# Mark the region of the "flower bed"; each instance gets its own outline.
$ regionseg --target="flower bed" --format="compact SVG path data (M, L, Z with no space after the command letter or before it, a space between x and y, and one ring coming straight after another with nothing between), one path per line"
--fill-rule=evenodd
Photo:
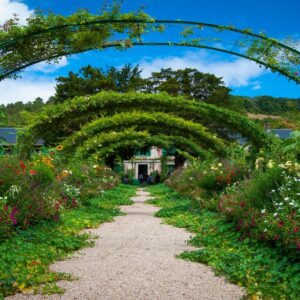
M119 178L108 168L89 161L66 163L63 157L60 156L59 149L48 154L35 156L31 161L20 161L14 156L8 156L0 158L0 241L11 235L15 228L26 228L43 220L53 220L58 221L62 211L79 206L92 197L101 195L104 191L113 187L119 182Z

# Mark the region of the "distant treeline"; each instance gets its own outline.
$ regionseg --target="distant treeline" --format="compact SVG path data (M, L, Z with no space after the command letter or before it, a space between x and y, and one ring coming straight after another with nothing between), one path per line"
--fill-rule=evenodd
M258 113L272 115L281 115L287 112L292 112L290 111L296 112L296 111L300 112L300 98L293 98L295 99L287 98L282 98L284 97L277 98L270 96L261 96L255 97L237 96L231 95L232 106L233 109L243 111L254 113Z
M122 69L118 69L111 67L106 70L89 66L81 68L78 73L70 72L68 76L56 78L57 83L55 95L46 100L38 98L31 102L23 103L20 101L12 104L4 105L0 105L0 126L7 126L22 127L27 125L34 120L34 116L40 112L44 105L67 102L76 96L94 94L104 90L112 90L122 93L133 91L152 93L156 93L165 92L173 96L181 95L189 99L193 99L224 107L243 113L249 112L270 115L288 116L288 119L298 121L300 113L300 99L276 98L269 96L250 97L230 95L231 90L224 84L222 79L211 74L203 73L195 69L171 70L173 69L162 69L158 72L154 72L147 78L141 77L142 71L138 66L125 65Z

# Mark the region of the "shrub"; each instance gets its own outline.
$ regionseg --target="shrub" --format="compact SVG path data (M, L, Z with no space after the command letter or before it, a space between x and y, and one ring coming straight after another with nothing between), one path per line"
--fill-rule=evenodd
M191 197L200 203L201 207L204 207L212 209L217 209L217 200L218 196L225 188L242 179L247 175L247 170L245 162L223 160L221 161L213 161L195 162L187 168L176 171L170 179L165 183L180 193Z
M11 234L14 227L24 228L47 219L59 220L59 215L62 210L75 207L83 203L88 203L90 198L102 195L103 191L114 187L119 181L118 177L108 168L89 161L84 161L72 162L69 166L59 152L54 150L47 155L37 155L30 161L19 161L16 157L12 156L2 157L0 160L0 239L5 238Z
M297 165L289 162L290 168L283 164L281 166L275 166L264 171L258 170L253 173L252 177L231 187L226 189L220 198L219 206L219 210L235 223L237 230L241 231L243 235L255 238L274 242L281 245L284 250L291 250L300 249L300 177L297 170Z

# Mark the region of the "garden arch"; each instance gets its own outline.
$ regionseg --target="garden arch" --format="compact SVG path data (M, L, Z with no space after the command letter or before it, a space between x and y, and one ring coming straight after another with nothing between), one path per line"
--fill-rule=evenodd
M49 62L55 61L61 57L93 50L100 50L113 47L121 50L125 50L134 46L167 46L192 47L210 50L232 55L253 61L261 66L278 73L300 84L300 53L296 48L292 41L280 41L261 33L257 34L248 29L239 29L231 25L227 26L200 22L176 20L156 20L143 12L122 14L116 6L111 11L105 12L101 15L92 15L84 10L67 17L52 15L45 16L39 15L31 17L26 26L19 26L12 22L5 24L0 32L0 80L17 76L20 71L30 66L43 61ZM178 97L171 97L167 94L159 95L143 95L135 93L123 95L101 93L97 95L75 98L66 105L59 105L46 109L41 116L20 139L28 148L31 141L40 135L47 138L50 143L55 143L60 139L66 137L67 129L76 131L95 118L112 115L119 112L132 111L136 109L154 114L160 111L166 114L171 114L186 130L189 120L199 129L202 124L221 137L229 137L231 132L236 132L248 138L256 148L262 147L269 140L266 134L256 125L245 118L228 110ZM172 34L172 41L167 41L163 38L161 33L168 33L168 29ZM60 127L53 128L50 123L62 122L67 121ZM213 140L207 130L205 138ZM216 138L212 145L216 145L220 141ZM186 119L180 122L178 118ZM48 127L53 131L51 134Z
M137 13L122 14L116 10L97 16L82 11L68 17L50 15L33 17L27 26L19 26L15 25L7 26L7 29L0 32L0 80L12 76L27 67L42 61L51 61L63 56L98 49L113 47L123 50L135 46L161 46L165 45L172 46L194 47L217 51L244 58L253 61L258 64L282 75L300 84L300 52L295 48L296 44L288 40L284 42L268 37L264 33L257 34L248 29L239 29L231 25L227 26L200 22L176 20L157 20L142 12ZM160 33L166 31L172 26L172 32L175 39L166 41L161 39ZM145 40L148 35L155 35L154 40ZM222 45L220 47L216 46L216 42ZM205 35L201 32L210 31Z

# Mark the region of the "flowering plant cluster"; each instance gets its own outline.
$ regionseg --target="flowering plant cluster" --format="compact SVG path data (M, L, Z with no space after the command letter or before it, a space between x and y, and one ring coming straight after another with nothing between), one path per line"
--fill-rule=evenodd
M217 210L217 200L220 194L226 187L230 187L231 185L247 176L247 169L245 161L243 159L239 160L222 160L194 161L188 168L176 171L174 174L166 183L179 192L191 197L199 203L201 207L203 207L214 210Z
M15 227L26 227L45 219L57 221L61 213L65 209L76 207L94 196L103 194L104 190L111 188L118 182L118 179L110 169L87 161L74 162L66 164L65 160L58 153L62 149L57 149L46 155L38 155L30 161L20 161L14 156L1 157L0 162L0 239L5 238L10 235Z
M219 210L235 222L237 230L241 231L244 235L253 237L257 239L271 241L283 245L285 249L296 249L300 250L300 182L299 165L297 162L288 161L278 164L274 162L267 164L267 170L254 172L251 178L227 188L221 196L219 204Z

